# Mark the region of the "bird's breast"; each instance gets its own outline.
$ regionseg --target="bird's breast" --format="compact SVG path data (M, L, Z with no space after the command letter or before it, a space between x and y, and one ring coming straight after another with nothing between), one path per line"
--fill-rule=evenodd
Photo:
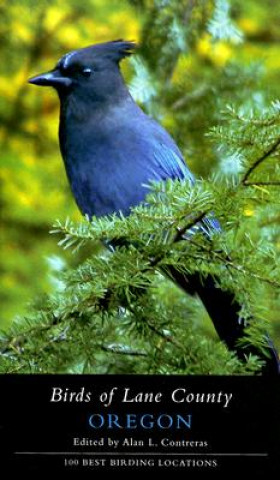
M148 117L131 101L123 105L112 108L110 112L101 110L80 121L75 116L62 112L59 133L61 150L70 184L77 203L80 209L84 214L100 216L121 212L127 216L133 207L144 201L149 191L148 185L152 181L166 180L168 178L182 178L188 176L188 172L178 148L165 130L159 125Z
M62 138L63 142L61 149L64 160L66 170L74 197L80 209L84 214L100 216L121 212L125 215L129 214L131 208L144 200L148 192L147 184L150 175L143 162L144 150L141 152L139 141L126 142L124 146L121 135L115 134L108 139L102 132L98 135L94 132L87 136L77 132L67 135L67 139Z

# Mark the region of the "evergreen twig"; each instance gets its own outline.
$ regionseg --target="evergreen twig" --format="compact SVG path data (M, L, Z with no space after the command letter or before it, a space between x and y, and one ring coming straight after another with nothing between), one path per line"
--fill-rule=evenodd
M275 152L280 144L280 136L265 153L260 157L256 160L254 162L246 172L241 181L241 182L244 186L248 186L248 179L255 169L265 160L273 153Z

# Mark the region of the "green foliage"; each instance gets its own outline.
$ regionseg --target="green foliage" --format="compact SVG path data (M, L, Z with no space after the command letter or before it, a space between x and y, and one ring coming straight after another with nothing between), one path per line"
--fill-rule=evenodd
M3 156L1 173L3 218L3 326L13 316L11 327L2 332L0 347L0 367L2 372L35 372L233 374L252 373L258 370L261 361L251 357L244 366L219 342L207 315L199 301L181 292L164 274L171 264L183 272L215 275L220 288L232 290L242 306L242 317L253 317L244 342L251 342L262 348L264 330L270 330L273 338L280 338L279 301L279 187L280 183L279 154L280 133L279 90L279 56L275 55L279 34L279 11L268 2L242 1L139 0L118 2L100 0L36 2L29 0L22 4L14 0L4 11L5 22L1 25L4 75L0 83L0 116L4 129L1 137ZM84 45L121 37L141 41L137 57L123 68L133 96L147 112L162 122L179 144L191 169L196 173L197 181L193 188L188 183L172 182L154 185L148 199L150 205L136 207L128 219L117 216L81 220L73 201L62 168L57 145L58 101L50 91L36 92L25 84L31 74L50 69L62 53ZM189 235L191 228L214 214L219 220L223 229L221 234L213 234L210 242L200 233ZM120 245L113 251L101 247L110 242ZM53 227L54 236L47 234L54 218L60 218ZM24 310L22 306L28 298L33 303Z
M212 19L208 22L208 30L212 37L217 40L228 40L234 43L239 43L243 40L243 35L239 28L234 25L232 20L230 16L230 6L227 0L216 0L215 7Z
M12 330L2 336L2 354L5 359L3 365L4 371L54 371L117 372L128 369L136 373L170 373L174 372L195 373L241 373L253 371L259 366L257 358L250 358L244 367L222 346L211 347L213 340L207 340L196 324L196 302L168 286L162 275L170 265L187 274L198 272L203 276L209 274L215 275L220 281L220 287L234 291L238 300L244 306L241 313L244 318L255 317L248 330L246 341L262 346L265 325L266 301L260 301L259 294L265 288L280 289L280 269L276 262L276 252L272 242L254 241L249 234L238 235L244 215L238 213L251 198L263 205L263 192L244 184L244 174L241 182L222 184L215 182L198 181L194 187L188 182L170 182L154 185L154 190L147 198L150 206L137 206L128 218L115 216L87 219L76 224L68 219L63 225L58 220L52 233L63 235L59 244L65 248L85 248L87 243L99 244L106 242L121 245L110 252L102 250L90 257L73 270L67 270L61 276L57 293L35 308L30 316L13 325ZM188 236L191 229L212 211L213 207L230 220L224 222L224 234L213 234L211 241L199 232L195 235ZM111 355L130 357L129 363L112 365ZM167 288L174 291L166 295Z

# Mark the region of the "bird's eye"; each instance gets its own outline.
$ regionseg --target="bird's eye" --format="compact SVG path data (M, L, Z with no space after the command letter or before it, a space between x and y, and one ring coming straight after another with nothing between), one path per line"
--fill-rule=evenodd
M92 69L88 67L86 67L82 69L82 74L86 77L90 77L92 72Z

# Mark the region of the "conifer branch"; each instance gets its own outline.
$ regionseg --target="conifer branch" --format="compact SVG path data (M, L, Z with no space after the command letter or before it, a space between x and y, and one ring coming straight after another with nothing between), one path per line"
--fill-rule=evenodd
M247 186L280 186L280 180L278 181L258 181L254 182L246 181L244 185Z
M122 355L139 356L143 357L147 357L148 355L147 353L141 350L134 350L122 345L101 345L100 347L103 351L115 354Z
M255 169L267 158L273 153L275 152L280 144L280 136L273 145L260 157L252 164L245 174L241 182L244 186L248 186L248 179Z
M189 359L192 359L192 361L196 361L196 358L192 351L180 342L172 335L156 328L155 326L148 322L147 321L148 328L154 333L158 336L162 338L165 342L170 343L180 350L181 351L187 354Z
M189 242L194 245L207 252L215 258L217 259L227 266L235 270L244 275L248 275L261 281L269 284L273 286L274 287L280 288L280 282L278 282L269 278L263 276L251 271L246 267L243 266L239 264L235 264L228 256L223 256L218 252L212 250L205 246L206 245L199 244L192 239L190 239Z
M147 325L149 329L157 335L159 336L167 342L171 343L181 350L185 350L185 346L180 343L174 336L164 332L163 331L158 329L153 325L148 322L147 321Z
M181 228L179 227L177 227L177 232L175 236L174 235L173 243L177 243L178 241L182 240L187 231L194 227L197 224L202 221L202 220L209 212L206 210L200 214L191 221Z

